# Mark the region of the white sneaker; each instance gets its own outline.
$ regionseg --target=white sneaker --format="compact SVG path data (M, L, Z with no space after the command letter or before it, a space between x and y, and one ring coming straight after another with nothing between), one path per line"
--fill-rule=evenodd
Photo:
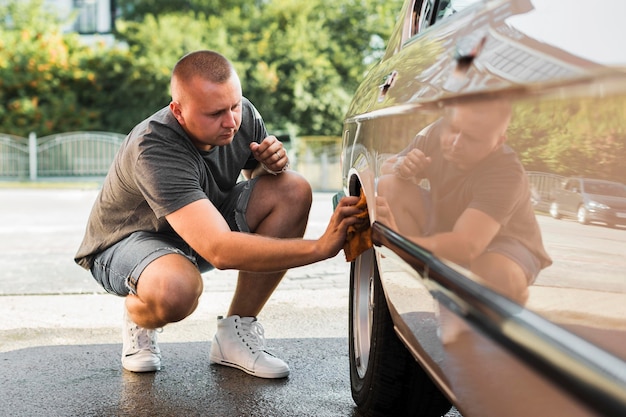
M266 351L265 346L264 329L255 317L240 317L236 315L225 318L219 315L217 325L217 332L212 342L209 362L237 368L251 375L263 378L282 378L289 375L289 367L285 362Z
M153 372L161 369L161 355L160 350L157 344L157 330L141 328L131 320L125 308L124 310L124 322L122 334L123 338L123 347L121 359L123 367L127 370L134 372Z

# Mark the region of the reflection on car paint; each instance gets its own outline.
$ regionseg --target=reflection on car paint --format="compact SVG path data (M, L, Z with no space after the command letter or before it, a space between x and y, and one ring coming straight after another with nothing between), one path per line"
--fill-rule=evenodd
M593 185L606 185L617 191L626 181L626 51L614 40L626 37L626 27L614 16L626 14L626 3L607 0L572 9L572 3L561 0L525 0L460 2L408 1L382 61L372 69L355 94L344 122L343 165L344 191L347 195L363 188L370 206L371 219L428 251L470 281L495 291L518 304L520 316L529 310L601 349L617 360L613 405L594 404L589 390L573 396L552 384L550 377L480 332L467 319L467 312L452 310L433 295L433 276L428 269L407 271L406 253L392 253L383 245L376 247L375 259L396 330L413 356L465 416L534 415L609 415L625 403L626 377L622 375L626 359L626 206L622 197L593 189ZM380 78L395 72L394 82L379 100ZM502 323L489 323L496 331L507 332ZM567 217L577 221L556 221Z

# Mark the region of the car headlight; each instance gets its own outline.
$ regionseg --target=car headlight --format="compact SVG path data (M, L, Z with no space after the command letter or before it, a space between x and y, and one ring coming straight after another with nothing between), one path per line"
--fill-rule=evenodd
M592 200L593 201L589 201L588 204L589 208L594 209L604 209L602 210L610 209L610 207L602 203L597 202Z

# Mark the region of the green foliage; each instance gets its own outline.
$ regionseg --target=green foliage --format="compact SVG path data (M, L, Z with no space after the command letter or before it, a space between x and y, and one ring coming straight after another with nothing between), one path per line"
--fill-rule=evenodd
M89 76L82 78L75 83L75 87L82 105L98 113L98 117L88 130L100 130L127 133L139 122L168 103L169 97L167 86L169 82L169 68L164 65L156 65L144 58L137 59L131 52L125 49L112 49L106 48L83 55L81 66L89 69Z
M255 103L263 115L270 130L310 135L338 135L349 100L366 70L366 62L381 52L382 42L372 43L373 38L387 39L402 1L378 2L371 0L337 0L331 4L321 0L118 0L123 16L116 23L116 36L124 47L86 46L79 43L77 36L62 33L63 23L43 0L5 0L0 7L0 121L3 132L25 136L31 131L41 135L76 130L105 130L125 133L142 119L169 103L169 77L172 66L185 53L199 49L215 49L232 60L241 77L245 95Z
M225 11L231 10L237 8L255 8L257 2L248 0L117 0L117 4L121 12L121 19L129 21L143 21L147 15L155 15L162 16L173 13L186 13L190 12L196 15L201 13L205 15L218 15Z
M322 0L294 0L252 1L234 0L226 2L203 0L172 2L149 0L127 1L124 16L131 21L118 22L119 35L137 56L149 57L151 61L160 64L165 60L171 65L186 52L197 49L216 49L233 61L241 78L245 95L253 101L263 115L270 130L288 130L293 133L323 135L335 135L340 133L342 119L351 98L366 69L366 59L380 51L382 42L375 46L371 41L372 37L386 38L390 33L401 1L383 3L371 1L339 0L330 5ZM157 15L153 10L162 10Z
M80 50L75 37L61 35L57 26L52 19L46 19L47 13L32 16L32 25L28 25L30 10L27 3L11 2L0 10L0 19L5 23L0 29L0 122L3 132L25 136L32 131L44 134L81 126L90 116L89 112L81 108L77 94L72 87L77 78L81 78L81 71L76 68L74 51ZM34 1L33 4L40 5L42 1Z
M515 149L524 150L519 155L527 170L549 172L567 176L581 176L615 180L623 183L626 176L626 167L623 162L626 158L626 132L623 121L626 117L626 110L623 96L618 97L586 98L537 102L523 103L516 108L515 116L508 130L509 142Z

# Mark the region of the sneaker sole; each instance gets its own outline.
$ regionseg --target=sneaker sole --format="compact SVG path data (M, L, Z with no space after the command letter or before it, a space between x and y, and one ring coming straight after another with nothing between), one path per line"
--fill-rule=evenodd
M231 362L212 356L211 355L209 359L211 364L215 364L222 365L238 369L250 375L255 376L261 378L271 379L284 378L288 376L290 371L288 369L286 370L275 372L265 372L250 370L235 363Z
M151 372L155 372L160 370L161 369L161 365L160 363L156 364L151 364L149 363L147 364L131 365L125 364L123 360L122 363L123 368L131 372L140 373Z

